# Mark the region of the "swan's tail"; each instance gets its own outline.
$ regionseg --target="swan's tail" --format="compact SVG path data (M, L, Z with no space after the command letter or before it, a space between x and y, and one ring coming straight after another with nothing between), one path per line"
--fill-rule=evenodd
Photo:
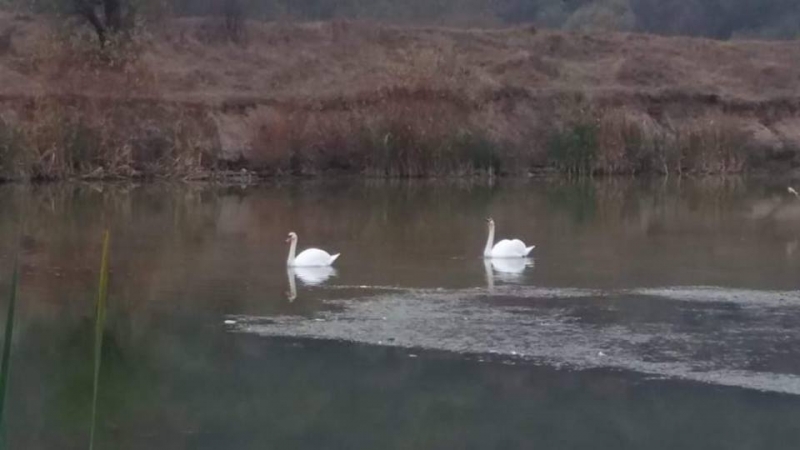
M332 255L330 260L330 264L334 264L333 263L340 255L340 253L339 253Z
M529 247L526 247L525 253L525 257L526 256L535 248L535 245Z

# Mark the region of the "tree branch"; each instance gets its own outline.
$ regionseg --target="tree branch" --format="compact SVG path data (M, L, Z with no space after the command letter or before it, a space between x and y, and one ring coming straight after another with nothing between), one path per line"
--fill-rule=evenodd
M101 44L104 45L106 41L107 29L106 27L98 16L95 10L93 0L76 0L74 1L77 12L85 18L94 28Z
M120 30L122 25L122 18L120 0L103 0L104 12L107 26L111 31L115 32Z

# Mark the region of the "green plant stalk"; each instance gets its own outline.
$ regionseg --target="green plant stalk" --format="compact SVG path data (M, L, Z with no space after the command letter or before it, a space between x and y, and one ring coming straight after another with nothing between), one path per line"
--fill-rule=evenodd
M10 361L15 311L15 306L18 288L18 261L15 261L11 283L11 290L9 296L9 301L4 335L4 340L2 354L2 361L0 364L0 435L2 437L5 399L8 385L10 370Z
M108 280L108 264L109 242L110 237L108 229L104 233L97 301L95 311L94 358L93 392L92 407L90 439L89 450L93 449L95 438L99 384L99 377L102 359L102 349L103 335L106 313L107 290Z

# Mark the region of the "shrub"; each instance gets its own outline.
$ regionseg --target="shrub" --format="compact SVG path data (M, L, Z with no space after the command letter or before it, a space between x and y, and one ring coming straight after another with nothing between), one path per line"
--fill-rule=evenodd
M564 127L556 131L549 140L548 151L548 160L550 164L560 171L572 175L584 176L592 174L598 151L598 141L599 125L594 121L584 120Z

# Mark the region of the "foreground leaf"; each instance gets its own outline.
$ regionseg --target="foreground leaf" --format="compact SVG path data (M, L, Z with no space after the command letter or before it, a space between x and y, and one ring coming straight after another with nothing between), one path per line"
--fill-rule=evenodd
M2 433L3 420L4 416L5 397L7 392L10 370L10 359L12 343L16 300L18 287L18 262L15 260L11 284L11 289L9 295L9 299L7 315L4 336L2 355L2 360L0 363L0 433Z
M98 291L98 295L96 303L95 314L94 347L94 365L93 390L90 442L89 449L92 450L94 445L97 417L97 409L99 385L99 377L102 359L102 351L103 335L106 311L108 272L109 233L107 229L104 234Z

